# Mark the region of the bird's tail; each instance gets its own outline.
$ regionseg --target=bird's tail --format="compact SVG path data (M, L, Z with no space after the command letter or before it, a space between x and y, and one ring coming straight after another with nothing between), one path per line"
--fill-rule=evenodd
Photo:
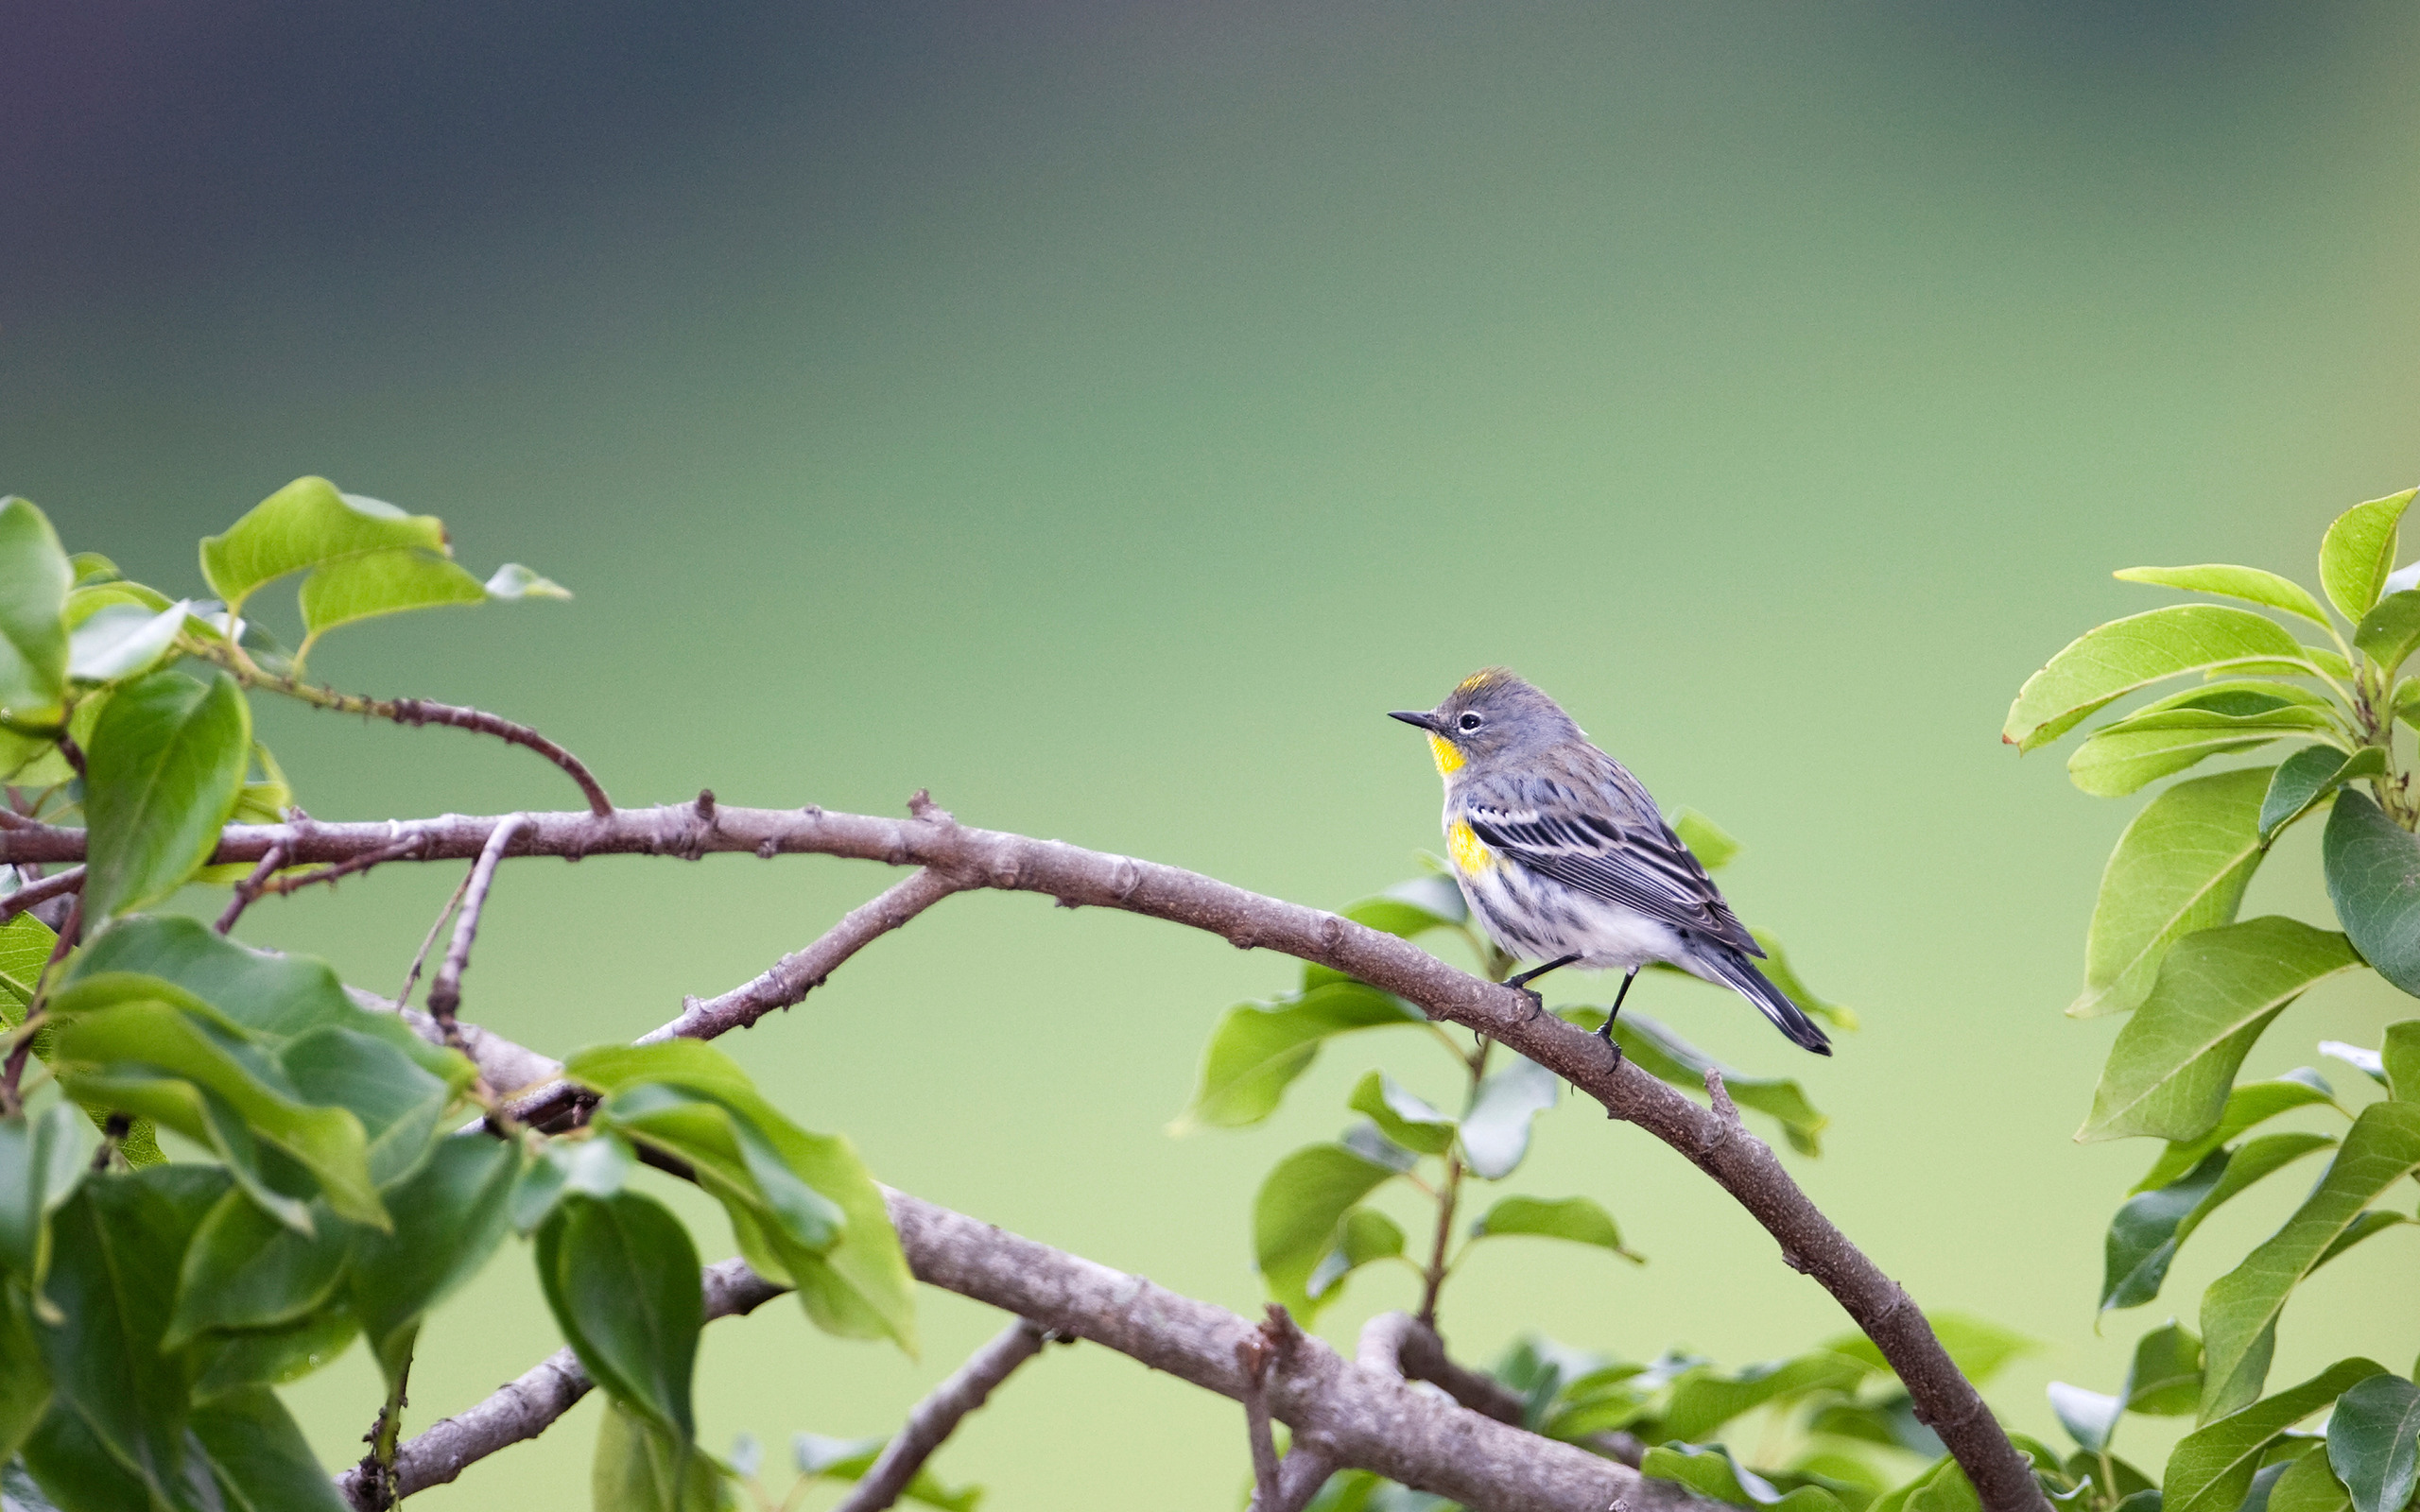
M1697 963L1704 969L1702 973L1736 989L1749 1000L1792 1042L1812 1053L1829 1057L1832 1048L1825 1035L1789 997L1768 980L1745 955L1735 950L1702 941Z

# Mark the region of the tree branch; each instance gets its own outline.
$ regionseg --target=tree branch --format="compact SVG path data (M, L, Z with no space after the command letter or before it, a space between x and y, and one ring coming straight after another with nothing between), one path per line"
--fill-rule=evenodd
M1464 1407L1512 1426L1525 1426L1527 1403L1523 1396L1491 1377L1451 1361L1437 1332L1408 1313L1392 1312L1371 1317L1359 1335L1357 1357L1364 1367L1390 1371L1437 1385ZM1573 1442L1634 1469L1642 1462L1647 1446L1634 1435L1616 1430L1588 1435Z
M707 814L686 806L530 816L520 850L534 854L646 853L694 858L709 852L821 853L925 867L965 886L1039 892L1068 905L1110 906L1216 933L1240 948L1268 948L1339 970L1508 1045L1673 1147L1720 1184L1779 1242L1785 1261L1821 1282L1876 1345L1909 1391L1918 1416L1943 1438L1992 1512L2045 1512L2047 1503L2021 1456L1902 1290L1820 1212L1760 1139L1616 1057L1599 1039L1546 1014L1526 994L1469 976L1414 946L1325 912L1252 893L1186 870L1052 842L960 826L937 808L907 820L824 812L722 808ZM420 834L423 859L478 854L503 820L452 816L407 824L312 824L304 834L288 826L230 826L214 860L255 861L273 844L285 843L293 859L335 861ZM81 860L83 832L49 829L0 831L0 862Z
M911 1411L905 1422L857 1485L832 1512L879 1512L893 1505L925 1463L968 1414L978 1408L1011 1372L1041 1350L1046 1341L1046 1331L1020 1317L980 1349Z
M85 868L78 866L51 876L28 883L0 899L0 922L4 922L17 914L30 910L46 902L79 890L86 876Z
M232 899L213 927L221 936L228 935L245 911L255 900L284 861L284 850L273 845L262 857L251 872L235 885Z
M452 941L429 990L427 1002L429 1014L442 1029L447 1044L459 1050L462 1041L454 1017L460 1002L460 980L468 963L486 899L500 862L515 837L531 824L528 815L515 814L495 823L470 874Z

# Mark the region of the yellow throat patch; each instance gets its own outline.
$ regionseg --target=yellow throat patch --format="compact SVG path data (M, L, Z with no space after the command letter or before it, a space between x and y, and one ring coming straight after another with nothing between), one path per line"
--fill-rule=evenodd
M1434 762L1441 776L1448 776L1465 765L1465 759L1451 742L1443 737L1432 733L1427 737Z
M1458 818L1449 825L1446 832L1448 854L1453 865L1461 873L1473 874L1492 869L1496 864L1496 856L1475 833L1468 822Z

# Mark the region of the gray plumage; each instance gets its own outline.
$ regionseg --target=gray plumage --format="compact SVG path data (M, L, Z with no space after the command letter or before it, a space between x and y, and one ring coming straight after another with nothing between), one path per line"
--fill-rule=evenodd
M1824 1033L1752 964L1764 954L1634 775L1596 747L1551 698L1508 671L1491 668L1467 679L1435 710L1393 715L1428 730L1445 788L1443 821L1456 874L1473 912L1503 949L1520 959L1635 971L1650 962L1664 962L1742 993L1790 1040L1818 1055L1831 1053Z

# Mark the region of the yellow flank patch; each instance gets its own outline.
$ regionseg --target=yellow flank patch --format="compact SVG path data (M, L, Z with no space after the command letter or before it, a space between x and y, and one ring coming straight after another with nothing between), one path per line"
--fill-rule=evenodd
M1466 760L1449 740L1435 734L1429 734L1428 740L1436 766L1442 776L1449 775L1462 766Z
M1490 869L1497 864L1495 856L1476 834L1467 821L1457 819L1448 827L1446 834L1449 858L1458 870L1466 873L1477 873Z

